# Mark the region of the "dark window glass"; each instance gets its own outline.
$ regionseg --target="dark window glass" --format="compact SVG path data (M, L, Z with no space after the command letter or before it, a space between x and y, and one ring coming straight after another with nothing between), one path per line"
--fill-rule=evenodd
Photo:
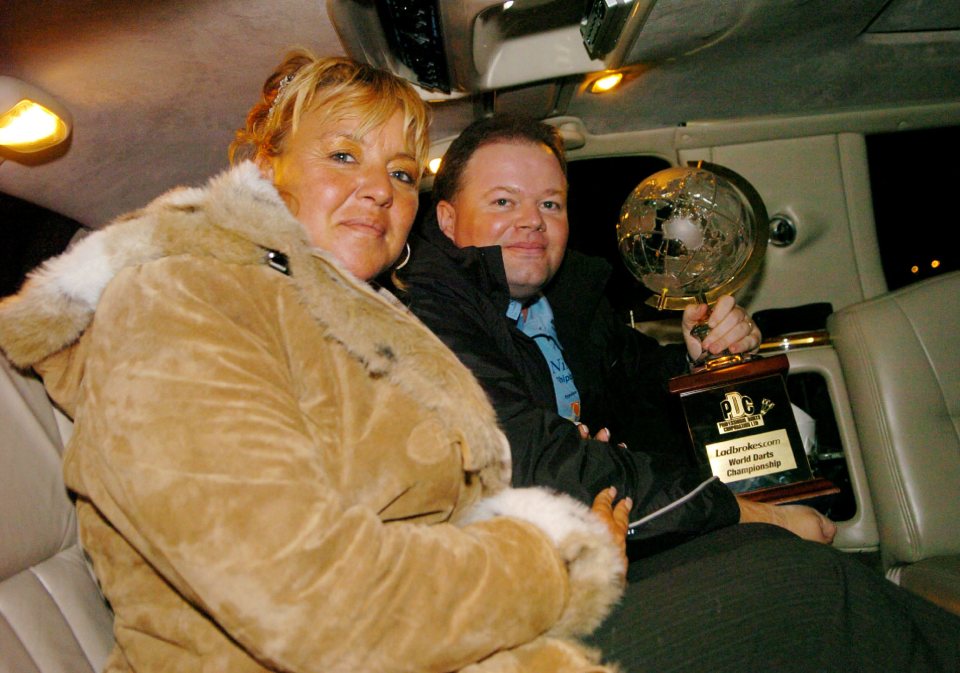
M643 304L652 293L630 274L619 254L616 239L616 226L622 204L636 186L649 175L670 167L669 161L651 156L623 156L571 161L568 167L569 192L568 215L570 226L569 248L587 254L605 258L613 268L613 274L607 288L607 294L615 310L628 322L631 310L635 321L641 321L679 318L676 312L660 312Z
M960 142L960 126L932 129L868 135L866 139L875 220L882 265L889 289L893 290L927 278L958 269L958 255L952 243L957 219L956 210L957 191L960 186L960 169L949 147L957 147Z
M857 507L833 407L827 384L823 376L815 372L790 373L786 383L790 401L811 416L816 424L816 445L809 457L814 476L826 478L841 489L841 493L822 497L814 506L835 521L847 521L855 516Z
M0 193L0 276L0 297L16 292L28 272L45 260L63 251L79 228L77 222L17 198Z

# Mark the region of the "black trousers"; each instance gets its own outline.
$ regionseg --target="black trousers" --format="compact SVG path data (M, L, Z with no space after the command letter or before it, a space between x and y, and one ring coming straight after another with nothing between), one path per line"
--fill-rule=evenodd
M747 524L724 528L667 551L630 563L629 584L623 600L589 641L603 651L607 662L617 662L625 673L663 673L826 672L851 673L869 672L960 671L960 618L896 586L854 558L826 546L804 541L781 528L760 524Z

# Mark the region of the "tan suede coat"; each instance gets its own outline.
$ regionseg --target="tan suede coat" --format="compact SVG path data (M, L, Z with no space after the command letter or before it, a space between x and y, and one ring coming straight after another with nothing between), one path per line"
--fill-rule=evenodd
M557 495L503 491L509 472L508 447L483 392L460 362L410 314L308 247L302 229L251 164L216 177L205 189L177 190L87 238L32 278L18 296L0 303L0 345L14 364L40 371L50 394L76 422L64 465L66 484L76 495L82 540L115 615L116 647L108 663L111 671L530 671L606 671L570 636L592 630L619 595L616 548L583 507ZM473 504L495 493L509 501L483 513Z

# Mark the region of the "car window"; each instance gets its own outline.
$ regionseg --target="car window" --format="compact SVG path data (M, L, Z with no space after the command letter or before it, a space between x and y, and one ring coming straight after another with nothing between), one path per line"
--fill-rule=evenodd
M620 256L616 240L616 226L622 204L639 182L654 173L671 166L664 158L647 155L637 155L586 159L571 161L568 166L569 193L568 212L570 227L569 248L586 254L605 258L613 267L612 282L608 284L608 297L615 310L624 322L629 322L631 310L635 321L675 319L677 314L660 312L642 303L651 295L650 291L630 274Z
M14 293L20 286L26 274L44 260L63 251L80 226L77 222L23 200L0 193L0 226L2 230L3 244L0 248L0 297Z
M946 147L957 147L960 142L960 125L894 133L872 134L866 136L874 215L883 269L890 291L912 283L960 268L960 257L946 241L952 240L957 218L952 203L960 183L960 170Z

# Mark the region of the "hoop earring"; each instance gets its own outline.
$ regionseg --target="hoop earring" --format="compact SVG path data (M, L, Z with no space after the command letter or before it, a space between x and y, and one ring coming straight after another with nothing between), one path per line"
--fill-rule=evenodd
M401 269L406 266L410 259L411 255L411 248L409 243L405 244L406 255L401 263L397 264L394 268L395 271Z

